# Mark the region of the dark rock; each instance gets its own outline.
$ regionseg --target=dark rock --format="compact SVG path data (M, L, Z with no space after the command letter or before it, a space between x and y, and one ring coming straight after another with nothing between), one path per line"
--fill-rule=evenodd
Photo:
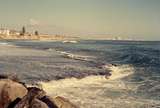
M45 96L40 99L40 100L44 102L48 105L49 108L58 108L54 101L54 99L52 99L52 98L48 96Z
M20 103L21 99L20 98L16 98L14 101L9 104L8 108L14 108L16 104L18 104L19 101Z
M47 104L42 101L39 101L41 100L34 98L36 99L33 99L29 106L29 108L49 108L47 105Z
M18 104L13 108L48 108L48 106L43 102L38 99L41 98L46 94L43 90L36 87L29 87L28 89L28 93L22 98L20 102L18 102Z
M43 90L39 88L35 87L26 87L25 84L19 82L21 81L17 80L13 80L16 78L10 79L9 78L9 77L4 75L0 75L0 108L77 108L76 106L67 99L63 97L57 96L59 97L53 98L46 96L46 92Z

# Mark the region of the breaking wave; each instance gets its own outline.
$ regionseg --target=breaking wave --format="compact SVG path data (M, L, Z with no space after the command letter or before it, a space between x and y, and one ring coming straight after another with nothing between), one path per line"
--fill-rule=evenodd
M90 56L80 55L66 52L64 51L58 51L56 52L60 53L63 57L77 60L86 61L94 61L92 59L96 58L92 56Z
M58 80L59 81L54 80L49 82L39 82L43 89L47 91L48 94L54 97L55 96L60 95L58 96L63 96L68 98L73 102L82 108L113 108L113 107L117 108L121 107L126 108L139 108L149 106L155 106L160 103L160 102L156 101L151 101L146 99L142 99L139 97L133 96L132 92L136 92L136 86L134 86L134 84L127 82L124 81L123 78L128 77L132 74L134 73L134 69L132 66L128 65L123 65L121 66L114 66L110 67L111 72L112 74L107 80L105 76L89 76L82 79L78 79L74 78Z

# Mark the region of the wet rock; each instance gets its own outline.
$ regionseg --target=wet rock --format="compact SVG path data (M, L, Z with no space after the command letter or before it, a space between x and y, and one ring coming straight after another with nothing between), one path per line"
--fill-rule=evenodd
M55 98L54 99L55 104L59 107L57 108L79 108L76 106L67 99L63 97L58 96Z
M17 103L21 101L21 98L16 98L14 101L9 104L8 108L13 108L17 105L15 104L19 104Z
M8 79L8 77L2 76L0 76L0 108L77 108L76 106L67 99L59 96L55 98L51 98L51 97L46 95L46 92L39 88L35 87L28 87L28 88L23 84L18 81L19 80L13 81L15 80Z
M40 100L35 98L35 100L34 98L30 104L29 108L49 108L47 104L42 101L40 101Z
M44 102L48 105L49 108L59 108L55 103L54 99L48 96L45 96L40 99L40 100Z
M46 93L41 89L40 89L36 87L29 87L28 89L28 93L22 98L20 102L18 102L18 104L13 108L48 108L48 106L43 102L37 99L44 97Z

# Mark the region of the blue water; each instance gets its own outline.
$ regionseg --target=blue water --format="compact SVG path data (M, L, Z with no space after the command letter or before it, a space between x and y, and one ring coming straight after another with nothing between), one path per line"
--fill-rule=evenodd
M125 64L130 64L136 67L143 67L148 71L149 68L160 69L158 68L160 65L160 42L141 41L137 42L138 41L82 41L76 44L68 43L65 44L61 42L16 42L15 44L19 46L22 46L34 48L44 50L50 49L54 49L58 51L64 51L75 54L91 56L95 56L96 58L96 62L102 63ZM150 73L154 73L152 70ZM160 72L158 71L154 72L156 73Z
M77 60L69 58L65 58L62 56L57 56L57 58L52 57L52 56L44 58L40 57L34 57L34 60L38 60L43 63L44 60L47 65L53 65L58 67L54 68L49 69L49 68L44 69L40 69L40 67L34 68L35 72L31 73L25 77L22 77L27 81L42 80L47 81L60 79L64 79L69 77L73 77L82 78L89 75L106 75L109 70L107 71L98 67L107 64L111 64L115 66L127 65L132 66L134 70L133 74L129 76L122 79L124 82L131 83L137 85L136 92L129 94L135 96L139 96L145 99L150 99L160 101L160 41L109 41L92 40L88 41L81 41L75 44L71 43L53 42L24 41L6 41L10 44L14 44L23 48L28 48L38 50L46 51L53 54L56 50L57 53L62 52L66 52L66 53L90 57L88 61ZM23 68L21 69L16 72L22 71ZM1 69L4 66L1 64ZM44 76L44 73L49 75ZM39 72L37 75L37 70ZM35 75L33 78L33 73ZM22 59L24 60L24 58L19 58ZM52 63L55 61L56 63Z

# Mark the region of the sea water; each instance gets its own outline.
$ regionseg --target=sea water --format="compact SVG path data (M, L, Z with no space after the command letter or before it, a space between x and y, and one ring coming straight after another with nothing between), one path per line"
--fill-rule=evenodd
M51 42L27 41L6 41L7 44L11 44L19 47L18 51L27 49L28 55L23 51L16 55L12 56L13 54L0 56L0 72L15 73L20 76L20 79L28 84L37 84L46 90L47 94L53 96L53 97L58 95L66 97L74 103L82 108L156 108L160 107L160 42L142 41L107 41L92 40L88 41L81 41L77 43L64 43L59 41L55 42ZM14 53L14 49L12 52ZM107 74L110 73L111 75Z

